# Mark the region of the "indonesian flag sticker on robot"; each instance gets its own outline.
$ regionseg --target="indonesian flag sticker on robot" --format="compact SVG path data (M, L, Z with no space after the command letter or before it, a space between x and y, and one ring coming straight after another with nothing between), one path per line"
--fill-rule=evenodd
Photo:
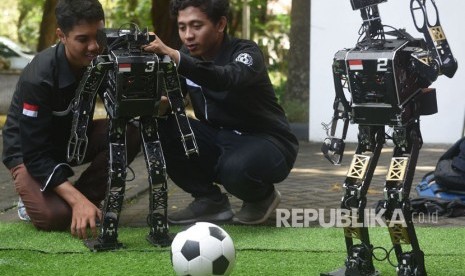
M363 70L363 67L362 60L358 59L360 60L350 60L348 61L350 70Z
M131 64L127 63L123 63L118 65L119 69L119 72L131 72Z

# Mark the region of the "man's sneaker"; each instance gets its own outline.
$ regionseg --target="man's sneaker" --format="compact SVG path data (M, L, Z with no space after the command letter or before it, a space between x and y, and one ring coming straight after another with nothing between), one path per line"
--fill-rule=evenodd
M244 202L239 212L237 212L234 221L244 224L260 224L266 221L271 214L278 206L281 200L281 196L279 191L275 189L273 193L267 198L261 201L257 202Z
M220 222L229 221L233 217L233 213L228 199L226 195L222 193L222 197L220 201L216 201L205 197L197 198L186 207L186 208L176 212L168 216L168 221L173 224L191 224L197 222L203 221L208 222Z
M19 198L17 206L18 211L18 215L19 219L25 221L30 222L31 220L28 214L27 214L25 206L21 198Z

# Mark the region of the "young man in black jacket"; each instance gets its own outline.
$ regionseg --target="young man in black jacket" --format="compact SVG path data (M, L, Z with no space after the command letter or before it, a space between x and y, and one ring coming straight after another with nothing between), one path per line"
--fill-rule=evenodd
M168 47L158 38L142 49L170 56L177 64L178 73L184 77L183 81L190 98L197 120L190 120L199 148L199 157L185 157L179 139L172 138L176 135L175 120L171 114L164 120L160 120L160 135L166 160L168 173L174 183L193 196L195 200L185 209L169 215L169 222L183 224L199 221L228 221L233 215L228 199L214 183L220 184L231 194L244 201L242 208L236 213L235 220L245 224L256 224L263 223L280 203L280 194L273 186L287 177L294 164L298 149L297 139L291 132L283 110L278 103L264 63L263 56L257 45L253 41L231 38L226 34L227 18L229 7L229 0L171 0L171 12L177 19L179 35L184 45L180 52Z
M43 230L61 230L70 229L72 235L86 239L88 228L96 235L96 222L102 216L98 206L105 197L108 178L108 120L103 119L91 121L88 127L89 142L84 162L91 162L90 166L84 171L74 185L68 178L74 174L67 160L67 146L70 135L73 114L71 108L78 84L87 66L102 50L97 41L97 32L104 27L104 12L98 0L60 0L56 7L56 15L58 26L56 33L61 42L37 54L33 60L26 66L21 75L16 88L3 130L3 162L10 171L17 191L24 205L18 212L23 220L30 219L36 228ZM140 147L140 138L136 128L132 126L132 130L128 129L127 143L128 147L128 160L132 161Z

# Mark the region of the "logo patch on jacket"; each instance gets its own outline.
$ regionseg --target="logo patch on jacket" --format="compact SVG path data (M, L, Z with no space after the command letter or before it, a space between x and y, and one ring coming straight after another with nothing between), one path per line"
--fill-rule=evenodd
M39 106L26 103L23 103L23 112L22 110L23 115L25 115L29 117L37 117L39 108Z
M242 53L237 56L236 61L239 62L243 63L249 66L251 66L253 63L253 59L251 55L247 53Z

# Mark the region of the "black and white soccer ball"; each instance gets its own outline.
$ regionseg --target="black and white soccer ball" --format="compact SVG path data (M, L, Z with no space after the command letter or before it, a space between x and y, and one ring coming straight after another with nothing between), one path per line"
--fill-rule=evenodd
M174 270L177 275L204 276L205 275L229 275L234 267L235 261L235 250L233 242L228 233L220 227L214 224L205 222L200 222L177 234L172 243L171 248L171 259Z

